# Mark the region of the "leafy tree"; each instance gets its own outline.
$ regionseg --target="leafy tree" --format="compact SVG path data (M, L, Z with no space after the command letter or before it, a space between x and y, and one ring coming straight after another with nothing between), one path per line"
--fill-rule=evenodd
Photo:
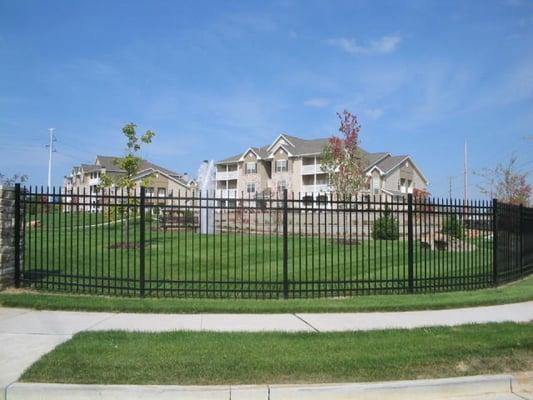
M139 136L136 131L137 126L133 123L128 123L121 129L127 140L126 145L125 156L114 160L114 164L119 168L125 172L119 176L114 178L106 174L102 174L98 188L100 190L114 186L118 189L125 189L128 193L136 187L135 177L139 172L141 164L143 160L138 154L143 144L150 144L156 133L151 130L147 130L143 135ZM107 207L106 216L108 220L114 220L117 213L121 213L121 216L127 220L123 227L127 230L129 226L129 217L131 214L136 215L138 202L136 198L127 197L126 203L126 207ZM150 183L148 177L141 181L141 186L146 186Z
M456 238L460 239L464 237L464 227L462 222L457 215L450 215L444 220L442 228L442 233Z
M12 186L17 183L23 183L28 180L28 175L22 174L15 174L10 177L7 176L1 173L0 174L0 184L3 185L8 186Z
M500 162L494 169L486 168L476 174L484 180L478 187L483 194L491 198L495 198L503 202L516 205L528 205L532 192L532 187L527 181L528 173L519 172L517 169L517 159L514 155L507 164Z
M125 156L114 160L114 164L126 172L115 180L110 176L104 173L101 177L99 188L108 188L115 184L115 187L125 189L129 191L135 188L137 182L133 179L138 173L143 159L137 155L141 149L142 144L150 144L156 133L151 130L147 130L142 136L138 136L136 130L137 126L133 123L128 123L122 129L122 131L127 140L126 147L126 152ZM146 179L141 182L141 186L146 186L148 183L148 179Z
M395 219L391 212L386 208L382 216L375 221L373 228L372 236L374 240L398 240L400 235L399 221Z
M321 156L322 171L328 174L330 184L338 194L345 196L350 196L356 194L363 188L367 181L364 171L364 162L362 153L359 147L359 133L361 129L356 116L345 109L342 113L337 113L340 123L339 130L344 137L340 138L334 136L329 139L328 143L323 150Z

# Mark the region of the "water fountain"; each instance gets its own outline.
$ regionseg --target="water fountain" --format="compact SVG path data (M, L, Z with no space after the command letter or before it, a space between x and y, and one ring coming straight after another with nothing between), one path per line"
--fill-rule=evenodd
M198 171L198 186L200 197L200 234L211 234L215 233L215 208L214 210L215 202L214 198L215 196L215 168L214 161L205 160L200 167Z

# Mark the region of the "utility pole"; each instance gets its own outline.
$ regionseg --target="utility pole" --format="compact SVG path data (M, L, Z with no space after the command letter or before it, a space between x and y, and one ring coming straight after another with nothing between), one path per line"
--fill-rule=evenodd
M53 147L53 143L56 141L54 133L53 133L55 129L54 128L50 128L48 129L49 133L49 143L47 146L49 150L48 165L48 191L52 190L51 189L52 169L52 153L55 151Z
M452 188L453 178L454 178L453 176L449 176L448 180L449 182L449 187L448 192L449 198L451 201L452 197Z
M464 151L464 200L465 204L468 199L468 157L467 142L465 138Z

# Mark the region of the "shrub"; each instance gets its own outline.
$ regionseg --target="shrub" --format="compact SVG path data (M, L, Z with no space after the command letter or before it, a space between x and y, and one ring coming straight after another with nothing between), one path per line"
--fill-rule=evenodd
M192 209L186 209L182 211L182 214L180 220L184 225L193 225L195 220L195 215Z
M399 222L392 215L388 210L385 210L384 214L374 222L373 231L372 236L374 240L398 240L400 235Z
M459 239L463 238L464 234L464 227L462 222L457 215L449 215L443 223L441 232L446 235L448 235Z

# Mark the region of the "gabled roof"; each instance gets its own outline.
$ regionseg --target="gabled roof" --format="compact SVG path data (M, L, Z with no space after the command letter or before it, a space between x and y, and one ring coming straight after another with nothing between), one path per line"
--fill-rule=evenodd
M283 133L278 136L271 144L260 147L250 147L243 153L218 161L216 164L226 164L239 162L246 153L251 150L259 156L259 157L264 159L272 156L272 150L280 138L284 138L286 143L282 146L293 156L309 156L320 155L323 149L328 143L331 138L304 139ZM363 155L367 161L368 165L373 165L381 159L391 154L386 152L370 153L362 150Z
M114 163L120 157L112 156L104 156L98 155L96 158L95 165L99 165L106 169L106 171L113 172L125 172ZM143 159L141 162L139 169L141 171L150 169L157 170L163 172L167 175L171 176L175 178L182 178L183 175Z
M376 165L384 174L388 174L390 172L396 167L409 157L406 155L400 155L398 156L390 156L385 158L376 164Z
M115 162L119 157L113 156L107 156L97 155L96 159L94 164L83 164L73 167L73 172L83 171L84 173L97 172L104 169L108 172L124 173L125 171L116 165ZM143 159L141 162L139 170L139 176L146 171L158 171L170 177L175 180L178 180L182 183L187 183L187 179L184 175L160 166Z
M328 143L331 138L304 139L294 136L282 133L269 145L258 147L250 147L243 153L216 162L216 164L227 164L240 162L249 151L253 151L259 158L264 159L270 158L273 154L272 152L281 138L285 139L285 144L281 146L286 149L292 156L313 156L320 155L323 149ZM376 167L382 174L387 175L397 167L405 160L411 158L406 155L393 156L388 152L380 152L370 153L361 148L360 150L366 166L365 171L369 171ZM422 173L414 164L411 159L413 166L427 182L427 180Z
M154 173L158 173L163 175L169 179L181 185L186 187L189 183L181 177L172 176L161 170L159 169L149 168L139 172L135 177L133 177L134 180L138 180L150 175Z
M392 172L397 168L401 166L404 162L408 160L411 164L414 169L417 170L420 175L427 185L429 182L422 172L416 165L412 159L409 155L405 155L393 156L389 155L389 156L383 159L373 166L370 170L374 168L378 168L381 174L386 175L390 174Z

